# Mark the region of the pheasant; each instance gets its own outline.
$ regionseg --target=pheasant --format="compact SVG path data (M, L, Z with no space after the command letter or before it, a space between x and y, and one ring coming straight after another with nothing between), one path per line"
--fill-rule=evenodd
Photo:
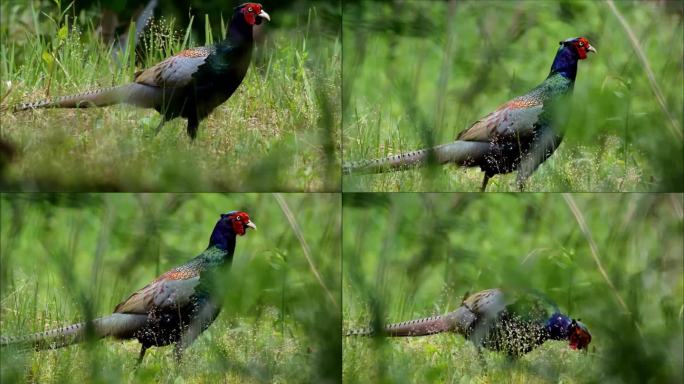
M481 191L485 190L489 179L496 174L504 174L517 170L517 185L521 191L524 187L524 182L555 150L562 140L562 133L553 128L553 105L564 96L571 94L576 77L578 60L586 59L588 52L596 52L587 39L580 37L561 41L548 77L539 85L527 93L509 101L458 134L456 141L434 147L377 159L345 164L343 171L345 174L358 173L378 173L409 168L431 161L439 163L454 163L461 166L479 166L484 173Z
M387 336L423 336L446 332L454 332L462 335L475 344L478 350L483 347L492 350L504 352L511 357L522 356L548 340L567 340L571 349L585 349L591 341L591 335L584 324L561 313L555 304L540 294L531 292L513 294L497 289L488 289L465 297L460 307L452 312L442 315L387 325L381 333ZM345 336L371 336L376 333L371 329L349 331Z
M196 137L199 122L230 97L241 83L245 76L251 60L253 48L253 26L261 24L264 19L270 21L270 17L258 3L247 3L235 8L230 24L229 38L214 45L188 49L166 59L150 68L135 73L134 82L124 85L100 89L75 95L61 97L54 100L47 100L17 105L13 110L18 111L39 108L79 108L107 106L120 103L124 103L145 108L154 108L163 116L157 132L166 121L179 117L187 118L187 132L192 140Z
M91 334L97 338L112 337L116 339L137 339L142 345L137 363L142 361L147 349L153 346L163 346L175 343L175 353L177 360L181 357L183 350L192 343L199 334L208 328L218 315L221 308L221 299L214 286L216 280L221 278L221 274L232 262L237 236L244 236L248 227L256 230L256 226L245 212L232 211L221 215L213 230L206 250L190 261L163 274L116 306L112 315L95 319L88 323L81 323L24 336L0 338L0 346L14 346L22 348L34 348L38 350L63 347L83 341Z

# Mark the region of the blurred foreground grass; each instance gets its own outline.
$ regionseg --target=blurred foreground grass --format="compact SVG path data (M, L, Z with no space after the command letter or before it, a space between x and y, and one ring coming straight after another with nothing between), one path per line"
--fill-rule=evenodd
M282 196L309 246L313 264L331 295L327 294L313 273L293 229L274 196L250 194L229 195L207 194L131 194L64 195L4 194L0 200L1 269L0 326L2 335L18 335L82 321L86 307L97 315L108 315L118 303L165 271L187 261L204 250L219 214L235 209L247 212L260 229L238 239L233 266L224 281L224 307L218 318L186 352L181 365L177 367L171 347L151 348L138 371L134 368L140 346L137 341L104 340L55 350L19 352L3 349L0 359L2 383L23 382L60 383L111 382L207 383L212 382L338 382L341 372L340 307L340 196L330 194L291 194Z
M185 133L186 120L177 119L165 125L158 136L153 134L161 118L157 112L124 105L82 110L39 110L20 113L1 112L0 160L10 156L4 152L14 152L11 162L0 161L0 183L4 190L27 190L214 191L272 191L339 190L339 179L341 48L339 33L339 8L329 5L318 7L312 3L304 10L272 14L273 22L264 26L264 40L259 46L245 80L232 97L201 123L197 140L191 142ZM0 93L3 107L10 107L18 103L80 92L130 82L136 69L132 55L116 60L97 36L93 20L98 10L75 12L63 2L63 9L48 1L4 1L0 6L2 21L0 29ZM227 6L222 15L198 15L193 24L206 24L206 36L196 37L190 31L190 26L175 25L173 20L161 19L153 28L148 40L145 68L185 48L221 40L222 36L211 35L212 26L228 22L233 7Z
M485 367L478 358L476 348L459 335L447 334L417 338L345 338L343 380L351 383L382 382L403 383L422 382L469 383L534 383L551 382L676 383L684 380L684 196L680 194L378 194L345 194L343 198L343 317L345 330L368 326L376 319L382 322L397 322L446 313L460 306L463 295L494 287L536 289L552 298L564 313L582 320L590 329L593 339L587 354L568 349L567 343L551 341L517 361L510 361L497 352L484 351ZM596 245L597 256L615 290L601 274L587 239L570 207L574 204L588 228L588 235Z
M560 40L585 35L599 52L580 62L573 97L567 108L572 111L561 148L529 179L526 189L532 191L684 191L684 173L682 129L684 107L684 4L680 1L617 1L616 6L637 38L664 98L666 113L658 102L646 71L621 24L605 1L454 1L447 2L407 1L374 2L360 1L345 4L343 14L343 125L344 162L382 157L453 141L457 134L513 97L526 93L546 78ZM482 179L481 171L448 166L430 170L415 170L368 176L344 176L344 191L471 191L479 189ZM515 174L492 178L488 191L511 191L516 189Z

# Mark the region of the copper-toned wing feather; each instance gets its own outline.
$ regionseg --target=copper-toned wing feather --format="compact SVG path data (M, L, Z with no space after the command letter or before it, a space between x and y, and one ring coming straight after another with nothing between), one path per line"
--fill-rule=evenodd
M114 313L135 313L139 314L148 313L155 308L160 308L164 309L181 307L189 302L190 297L194 294L194 289L199 283L199 277L200 269L183 266L163 274L148 285L132 294L129 298L116 306Z
M166 59L150 68L140 71L135 74L135 82L151 86L168 88L183 87L192 81L194 74L212 52L212 47L199 47L182 51L175 55Z
M525 136L532 134L535 125L542 110L543 104L540 99L535 99L523 96L512 100L498 108L498 109L479 120L469 128L463 131L457 136L457 140L468 141L475 141L488 142L499 137L514 136L512 135Z
M474 313L479 317L495 318L507 305L504 293L499 288L480 291L469 296L463 301L463 306L465 307Z

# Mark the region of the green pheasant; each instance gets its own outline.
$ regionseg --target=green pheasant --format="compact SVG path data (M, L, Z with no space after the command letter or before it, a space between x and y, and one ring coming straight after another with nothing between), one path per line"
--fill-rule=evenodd
M376 334L383 336L404 337L423 336L446 332L453 332L464 336L478 347L503 352L510 356L517 357L525 354L548 340L567 340L571 349L586 349L591 341L591 334L584 324L561 313L557 306L547 298L535 292L509 292L497 288L478 292L465 298L459 308L444 315L425 318L387 325L382 330L364 329L349 331L346 336L370 336Z
M210 238L208 247L199 255L186 263L163 274L148 285L134 293L115 308L113 314L93 320L89 323L81 323L24 336L16 337L0 337L0 347L12 346L24 348L46 349L64 347L85 340L89 326L95 337L112 337L116 339L136 339L142 344L138 362L141 362L147 349L152 346L163 346L175 343L175 357L180 358L183 350L211 325L220 312L221 300L214 286L217 279L221 279L221 274L232 262L237 236L245 235L247 228L256 229L256 225L250 221L250 217L244 212L233 211L222 215L216 224Z
M555 150L560 145L563 136L560 130L553 127L555 103L572 92L577 72L578 61L587 58L588 52L596 52L587 39L579 37L561 41L549 74L543 82L526 94L512 99L459 134L454 142L434 147L377 159L357 162L345 165L343 170L344 174L361 173L379 173L406 169L424 164L430 159L440 164L449 163L470 167L479 166L485 175L480 190L484 191L490 178L495 175L517 171L517 185L521 191L524 187L524 182Z
M251 61L254 44L253 37L253 26L260 24L264 20L270 20L270 16L256 3L247 3L235 8L230 24L228 39L211 46L198 47L182 51L145 70L137 72L133 83L114 87L101 89L51 100L20 104L13 109L19 111L41 108L80 108L105 106L121 103L125 103L144 108L153 108L162 114L162 121L158 129L168 120L180 117L187 118L187 133L193 140L196 136L199 122L205 118L216 108L230 98L244 79Z

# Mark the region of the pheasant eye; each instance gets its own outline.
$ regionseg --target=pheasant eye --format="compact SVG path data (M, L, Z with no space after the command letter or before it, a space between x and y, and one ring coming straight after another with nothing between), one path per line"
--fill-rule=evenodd
M241 221L241 217L239 216L237 216L236 219L237 221Z
M584 45L584 43L580 41L579 44L580 47L583 47Z
M253 8L251 7L249 7L248 10L248 12L253 12Z

